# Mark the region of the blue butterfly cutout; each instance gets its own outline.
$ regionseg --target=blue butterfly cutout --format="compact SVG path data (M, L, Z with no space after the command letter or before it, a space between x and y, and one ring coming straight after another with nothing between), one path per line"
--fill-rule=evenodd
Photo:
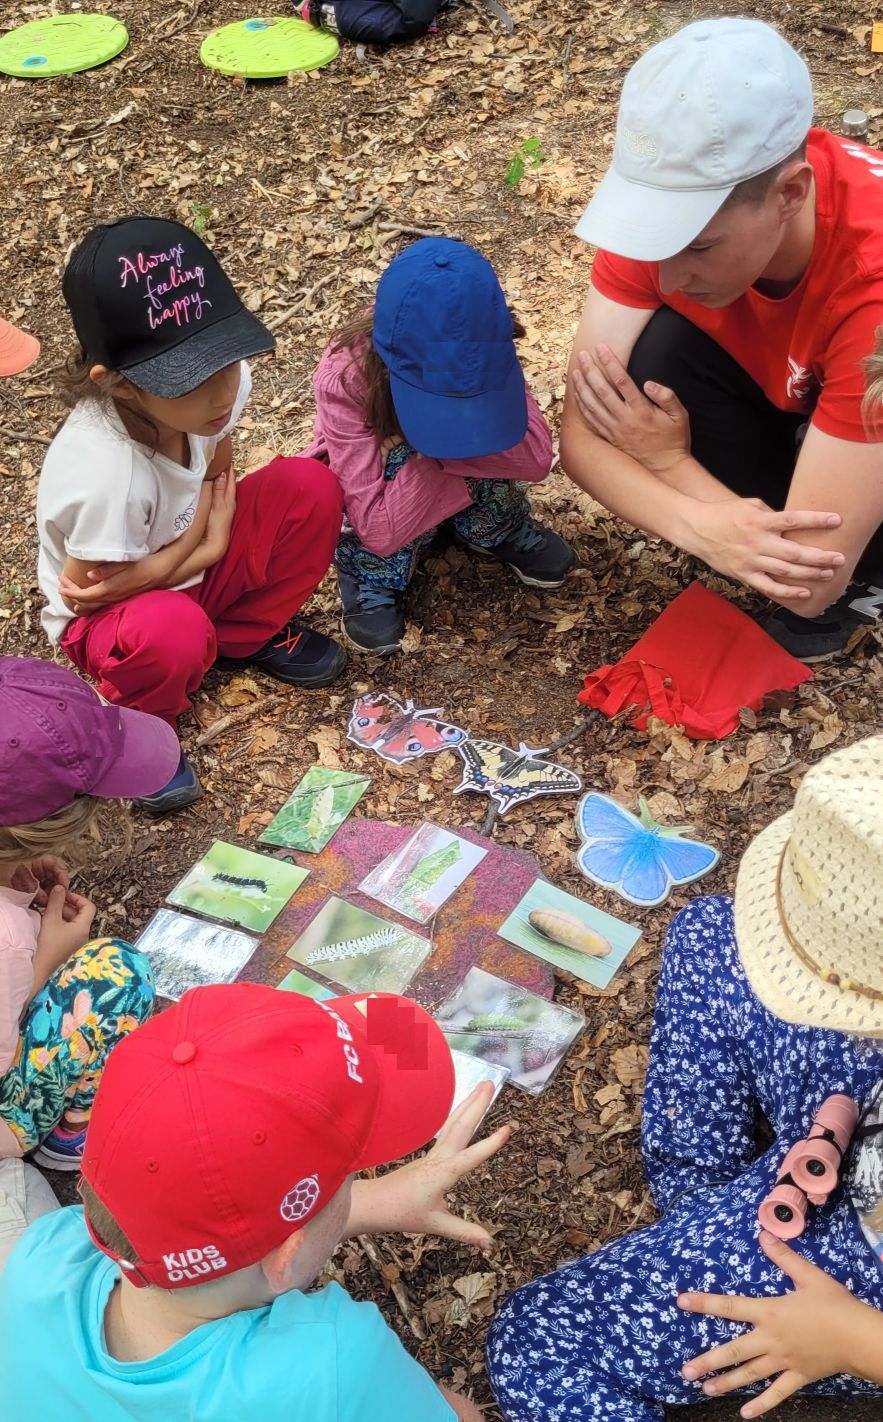
M640 819L607 795L591 791L581 799L576 812L576 827L583 843L576 856L578 868L594 883L612 890L633 904L643 907L657 906L667 899L673 887L688 883L710 872L720 860L719 851L712 846L683 838L683 830L690 827L664 826L654 820L644 799L639 797Z

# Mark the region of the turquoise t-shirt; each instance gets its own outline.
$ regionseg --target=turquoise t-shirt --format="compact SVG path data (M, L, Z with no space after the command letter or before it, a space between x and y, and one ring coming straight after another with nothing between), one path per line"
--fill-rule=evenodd
M80 1207L68 1207L41 1218L30 1227L10 1259L0 1285L0 1414L5 1422L41 1422L61 1418L106 1422L232 1422L415 1422L451 1422L455 1415L428 1374L412 1359L374 1305L354 1302L336 1283L308 1295L293 1290L270 1305L200 1326L170 1349L146 1361L117 1362L104 1347L103 1315L119 1269L91 1244Z

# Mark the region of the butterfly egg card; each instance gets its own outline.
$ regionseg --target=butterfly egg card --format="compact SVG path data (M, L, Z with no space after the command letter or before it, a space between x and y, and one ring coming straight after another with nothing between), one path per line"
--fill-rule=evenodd
M382 693L372 693L359 698L355 701L346 737L359 748L372 751L385 760L400 764L431 754L454 748L466 741L469 732L440 718L440 708L418 709L410 699L404 702Z
M166 902L208 917L228 921L256 933L263 933L275 919L307 876L308 871L283 860L256 853L222 841L215 841L202 859L195 864L168 895Z
M514 806L538 796L562 793L577 793L583 786L577 773L544 758L542 751L532 751L522 743L517 750L493 741L471 738L456 748L464 764L461 782L454 790L455 794L472 791L488 795L497 804L500 814L504 815Z
M288 957L350 992L380 992L403 993L429 954L430 942L405 928L374 915L333 895L325 903L288 951Z
M507 1068L513 1084L530 1094L539 1094L557 1070L567 1052L585 1029L585 1017L473 966L462 982L436 1012L435 1017L453 1051L463 1052L481 1059L485 1063Z
M315 853L320 852L343 822L370 785L370 777L314 765L305 774L288 799L259 837L258 842Z
M590 792L581 799L576 812L576 827L582 843L576 857L577 866L588 879L642 908L653 907L665 902L674 887L685 885L709 873L719 862L720 852L713 846L683 837L690 826L666 826L655 821L644 798L639 798L639 817L611 798L598 792Z
M498 931L501 938L599 988L606 987L642 934L640 928L604 912L567 893L544 880L538 879L521 899Z
M158 995L176 1001L189 989L207 984L232 983L258 947L257 940L235 930L166 909L160 909L150 921L134 945L149 961L153 969Z
M401 847L380 863L359 886L361 892L385 904L397 912L425 924L485 857L488 851L442 828L426 823L416 830Z

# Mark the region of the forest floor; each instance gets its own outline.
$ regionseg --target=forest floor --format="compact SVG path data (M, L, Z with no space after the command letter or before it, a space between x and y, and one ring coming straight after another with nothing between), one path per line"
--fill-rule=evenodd
M203 69L198 48L208 30L249 13L233 0L95 0L127 24L132 42L115 62L89 73L47 82L0 81L0 268L4 314L42 337L42 359L25 377L0 385L0 650L47 656L39 622L33 497L44 448L63 413L53 381L73 342L59 281L69 246L96 220L139 210L179 218L206 235L252 309L277 332L277 357L255 363L255 395L234 437L239 472L306 446L311 426L310 374L334 327L367 305L384 266L418 228L464 237L491 257L526 332L521 351L528 378L552 424L558 425L567 353L589 278L592 252L572 236L573 224L610 157L618 92L625 72L646 46L709 9L665 0L506 0L517 24L509 37L476 0L464 0L423 43L362 57L349 45L326 70L280 82L242 83ZM696 573L689 560L617 523L555 473L535 496L537 511L578 547L581 564L558 593L542 596L450 547L439 546L415 581L405 651L386 662L353 657L347 676L330 692L290 695L262 677L210 674L181 730L207 792L191 812L159 823L137 822L135 849L122 867L100 862L82 876L100 906L99 929L134 939L179 876L217 836L247 845L310 764L347 762L346 721L354 695L371 687L443 708L449 719L509 744L547 745L581 718L575 696L587 671L617 659ZM585 1010L590 1028L550 1088L537 1099L506 1091L491 1120L514 1119L518 1143L465 1183L459 1203L495 1227L499 1252L486 1262L437 1240L379 1240L381 1270L354 1244L337 1261L353 1293L375 1299L429 1369L492 1409L484 1375L483 1338L494 1307L514 1286L653 1218L638 1147L640 1096L659 955L667 922L689 895L679 894L661 910L642 914L643 942L603 994L571 980L558 983L558 1000ZM561 756L590 786L632 802L639 791L668 822L687 823L722 849L721 866L702 888L728 893L747 839L790 804L802 773L825 751L878 730L883 702L883 667L875 634L867 629L845 656L795 693L778 699L722 743L694 743L667 727L646 735L617 722L596 725ZM830 7L758 2L752 13L775 22L809 58L817 85L817 122L834 128L847 106L870 109L873 142L883 109L869 103L882 62L868 50L869 15L852 0ZM480 797L457 797L421 763L399 769L376 762L372 787L355 813L408 823L480 826L487 805ZM497 840L535 852L548 879L580 895L587 887L576 869L572 801L534 800L496 825ZM880 1418L883 1408L821 1403L781 1408L782 1422ZM519 144L539 138L546 161L511 190L503 176ZM329 578L307 610L318 626L333 632L338 618L336 587ZM426 1337L417 1343L388 1289L399 1278ZM42 1L7 7L9 23L75 7ZM228 729L198 746L197 736L234 711ZM700 1415L729 1421L738 1411L728 1404ZM618 901L593 891L593 901L616 913ZM760 602L739 594L740 606L758 613Z

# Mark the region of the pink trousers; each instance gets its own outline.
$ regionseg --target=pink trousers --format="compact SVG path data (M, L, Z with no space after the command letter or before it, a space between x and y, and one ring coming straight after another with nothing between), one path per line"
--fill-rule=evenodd
M313 460L281 457L238 482L236 507L228 547L222 558L206 571L200 584L181 590L150 590L68 624L60 644L77 667L97 681L99 693L108 700L162 717L173 725L218 655L246 657L259 649L290 620L317 588L330 565L341 527L342 497L338 481L328 466Z

